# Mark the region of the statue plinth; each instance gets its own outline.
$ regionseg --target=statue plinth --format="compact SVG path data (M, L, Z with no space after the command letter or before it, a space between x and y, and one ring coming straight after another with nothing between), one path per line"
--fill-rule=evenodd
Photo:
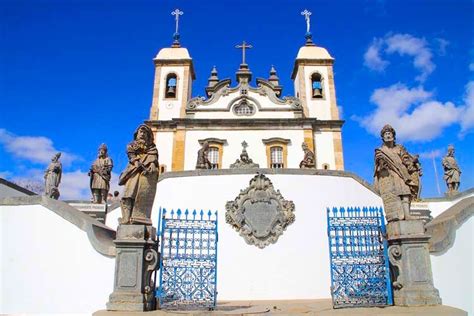
M407 220L405 221L395 221L387 224L387 231L389 247L388 251L393 275L393 282L394 304L400 306L411 306L434 305L441 304L441 300L438 290L434 287L432 273L428 242L431 237L425 233L424 224L422 220Z
M114 282L114 291L110 294L107 306L107 310L112 311L147 311L156 309L154 293L154 284L152 280L152 274L156 267L159 261L159 255L157 251L158 244L156 238L156 228L146 225L120 225L117 230L116 240L114 240L116 247L116 258Z

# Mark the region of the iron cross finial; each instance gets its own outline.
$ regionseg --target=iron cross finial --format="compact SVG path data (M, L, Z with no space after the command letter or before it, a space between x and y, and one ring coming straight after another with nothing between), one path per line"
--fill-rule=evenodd
M245 64L245 50L246 48L250 49L254 47L251 45L246 45L248 44L244 41L243 40L242 45L236 45L235 48L242 49L242 64Z
M179 23L179 16L183 15L184 12L179 10L180 9L175 9L175 10L171 12L171 15L175 16L175 33L178 33Z
M306 23L307 28L306 33L310 33L310 17L312 14L311 12L306 9L305 10L301 12L301 16L302 15L305 17Z

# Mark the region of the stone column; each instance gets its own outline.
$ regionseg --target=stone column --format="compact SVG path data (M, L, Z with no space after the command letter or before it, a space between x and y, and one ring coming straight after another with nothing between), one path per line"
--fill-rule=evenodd
M388 252L393 274L393 284L394 304L401 306L410 306L433 305L441 304L441 299L438 290L434 288L428 242L431 237L425 233L424 224L422 220L405 220L403 221L394 221L387 224L387 231L389 246Z
M155 227L142 225L120 225L117 230L116 240L114 242L116 246L116 258L114 282L114 291L110 294L107 306L107 310L112 311L147 311L156 309L154 293L154 283L152 280L152 274L156 267L159 261L159 256L157 250L156 231Z

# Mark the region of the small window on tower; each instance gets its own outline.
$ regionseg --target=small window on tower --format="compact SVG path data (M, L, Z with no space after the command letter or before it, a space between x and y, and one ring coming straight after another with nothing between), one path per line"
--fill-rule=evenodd
M284 168L283 159L283 148L279 146L275 146L270 148L271 156L271 168Z
M219 169L219 148L215 147L209 147L208 154L208 158L211 164L211 169Z
M312 98L320 99L324 98L323 91L322 77L319 73L315 73L311 75L312 89Z
M172 73L168 75L166 81L166 86L165 97L168 98L176 98L177 88L177 75Z

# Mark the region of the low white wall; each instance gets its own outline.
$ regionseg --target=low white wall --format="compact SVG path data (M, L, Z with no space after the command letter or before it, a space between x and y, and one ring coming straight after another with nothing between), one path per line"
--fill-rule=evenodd
M431 259L434 282L435 287L439 290L443 305L453 306L467 311L469 315L474 315L474 252L473 248L474 242L474 218L470 217L457 231L453 246L444 253L439 255L431 255Z
M29 206L0 206L0 240L1 244L0 261L0 313L10 314L31 313L81 313L88 314L104 308L109 296L113 289L114 259L105 257L97 252L91 245L85 232L50 210L40 205Z
M218 254L218 300L263 299L303 299L330 298L330 271L327 232L327 222L326 207L341 206L382 206L382 201L377 195L352 178L336 176L294 175L268 175L276 189L280 190L284 198L295 203L295 222L289 226L277 242L263 249L247 244L231 226L225 222L225 205L227 201L234 200L241 190L247 187L254 174L222 175L167 178L159 182L152 216L153 224L157 225L159 206L164 207L169 211L174 208L218 211L218 231L219 235ZM107 225L113 228L117 226L116 219L121 211L117 209L108 215Z

